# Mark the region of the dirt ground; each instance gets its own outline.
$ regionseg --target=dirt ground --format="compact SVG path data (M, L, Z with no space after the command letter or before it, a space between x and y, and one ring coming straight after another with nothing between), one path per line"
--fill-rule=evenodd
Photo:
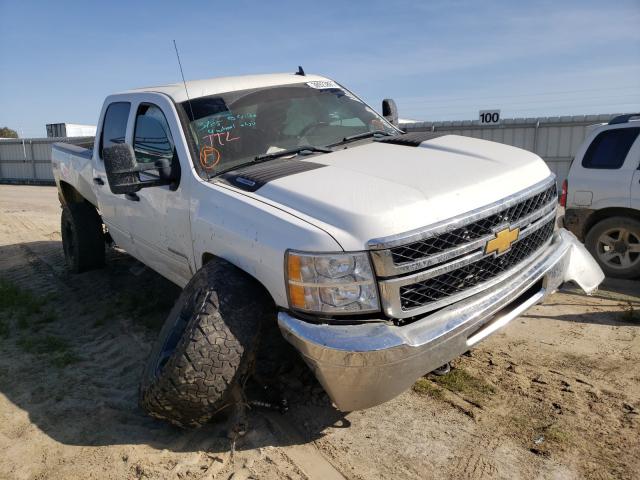
M571 287L559 292L455 362L455 369L445 377L425 376L409 391L392 401L369 410L342 414L334 409L298 359L282 361L275 382L285 388L292 408L285 415L258 408L250 410L248 434L232 443L224 421L195 431L182 431L149 418L137 407L137 386L148 351L179 289L122 252L110 251L106 269L72 276L65 269L59 231L59 207L54 187L0 186L0 479L213 479L316 479L438 478L571 479L640 478L640 282L607 281L595 295L587 297Z

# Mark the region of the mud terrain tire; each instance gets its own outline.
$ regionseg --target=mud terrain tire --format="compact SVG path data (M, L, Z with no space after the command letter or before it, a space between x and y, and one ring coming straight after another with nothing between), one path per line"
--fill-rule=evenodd
M182 428L202 426L218 412L238 401L238 394L249 372L256 348L262 322L275 319L275 307L270 297L258 282L234 266L222 260L214 259L201 268L184 289L170 313L151 352L140 386L139 405L155 418L162 419Z
M81 203L71 203L63 206L61 216L61 234L65 260L70 270L74 273L79 273L104 266L105 260L105 238L101 219L94 207L85 201Z

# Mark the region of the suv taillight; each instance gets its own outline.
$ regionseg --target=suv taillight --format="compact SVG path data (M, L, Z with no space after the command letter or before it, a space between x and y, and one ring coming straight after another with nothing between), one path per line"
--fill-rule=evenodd
M560 206L565 207L566 207L567 196L568 188L568 183L567 179L565 179L562 184L560 197L559 198L559 202Z

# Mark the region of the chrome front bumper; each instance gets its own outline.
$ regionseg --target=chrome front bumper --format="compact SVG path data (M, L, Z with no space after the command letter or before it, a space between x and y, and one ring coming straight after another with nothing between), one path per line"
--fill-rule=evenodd
M568 231L561 229L555 233L551 244L533 261L524 266L521 271L502 282L460 302L451 305L406 326L396 326L385 320L356 325L314 324L299 319L284 311L278 314L279 326L285 338L296 347L338 408L343 411L365 409L390 400L407 389L420 377L460 355L556 290L563 282L574 281L587 293L593 292L604 278L602 271L581 243Z

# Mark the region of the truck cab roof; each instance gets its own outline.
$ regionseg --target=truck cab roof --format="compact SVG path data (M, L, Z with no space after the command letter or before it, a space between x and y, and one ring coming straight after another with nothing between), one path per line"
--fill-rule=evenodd
M311 74L301 75L294 73L278 73L274 74L267 74L223 77L186 81L189 98L193 99L211 95L248 89L270 87L280 85L303 83L311 81L328 81L326 77ZM187 97L184 83L178 83L133 89L120 93L163 93L172 98L174 102L179 103L186 101Z

